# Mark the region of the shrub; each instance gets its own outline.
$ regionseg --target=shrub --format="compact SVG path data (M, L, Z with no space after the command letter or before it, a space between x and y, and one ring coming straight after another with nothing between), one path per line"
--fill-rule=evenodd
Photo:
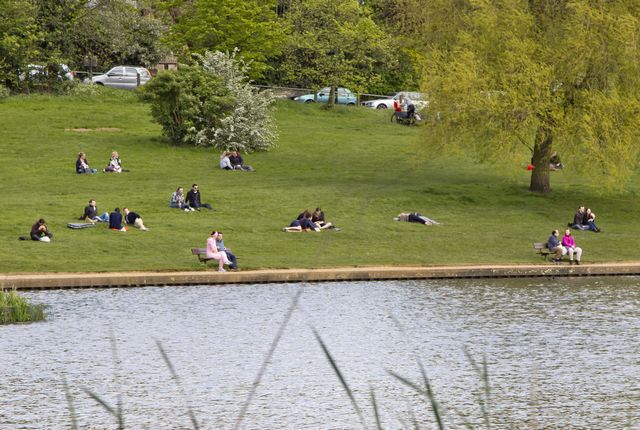
M4 99L10 96L10 92L8 88L5 86L1 84L0 85L0 100L3 99Z
M247 152L269 149L274 146L277 135L270 111L274 98L269 92L259 92L252 87L247 77L248 65L235 58L235 53L227 54L217 51L196 57L196 64L189 66L181 65L177 71L163 72L146 84L140 93L143 99L151 104L151 113L155 120L162 125L164 134L176 145L182 143L228 150L238 150Z

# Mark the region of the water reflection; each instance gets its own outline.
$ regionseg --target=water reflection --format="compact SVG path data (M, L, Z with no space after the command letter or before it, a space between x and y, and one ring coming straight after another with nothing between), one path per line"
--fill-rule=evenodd
M482 417L477 398L483 385L464 354L464 347L479 361L486 355L492 389L490 409L495 428L638 428L640 424L640 347L639 278L573 278L565 279L430 281L249 285L245 286L181 287L33 292L32 299L54 305L55 318L45 323L0 327L0 400L0 429L70 427L61 375L68 379L80 425L86 428L114 428L114 420L80 390L86 386L115 405L117 393L123 394L127 428L189 428L186 404L156 348L155 339L160 340L181 377L194 411L205 429L231 428L296 290L303 288L300 304L282 338L246 416L243 429L348 429L361 427L346 396L312 334L311 325L318 330L356 394L369 425L373 426L368 387L374 387L386 428L409 427L413 416L427 428L435 427L430 409L419 396L388 375L387 369L417 381L421 378L414 357L422 359L445 414L447 428L461 428L464 420L482 426ZM111 334L116 338L119 362L112 363Z

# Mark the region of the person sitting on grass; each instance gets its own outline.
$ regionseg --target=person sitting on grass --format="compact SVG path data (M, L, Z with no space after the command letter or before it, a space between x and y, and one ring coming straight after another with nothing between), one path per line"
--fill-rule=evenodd
M199 187L197 184L193 184L192 187L186 196L186 202L188 206L191 211L200 210L201 207L204 207L212 211L212 206L208 203L201 203L201 195L199 191Z
M590 208L587 208L585 214L583 224L584 230L588 230L596 232L601 232L600 227L599 229L595 223L595 213L592 212Z
M571 228L579 230L583 230L588 229L582 224L585 224L584 219L585 221L585 210L584 206L579 206L576 213L575 213L573 222L568 224Z
M97 173L97 169L90 168L84 152L80 152L77 159L76 164L76 172L79 174L92 174Z
M112 151L110 160L108 165L104 170L104 172L109 173L120 173L124 171L122 167L122 163L118 153L117 151Z
M255 171L254 170L251 166L243 164L243 159L239 152L234 150L229 156L229 160L231 164L233 170Z
M317 207L313 213L312 212L312 217L311 221L319 227L320 229L335 228L335 226L330 222L326 222L324 213L320 207Z
M220 168L226 170L232 170L234 169L229 157L230 153L226 151L224 151L221 156L220 159Z
M136 213L129 210L126 206L123 210L125 215L124 219L126 224L133 225L137 228L143 231L148 231L148 228L146 228L140 215Z
M109 218L109 229L119 231L126 232L127 228L122 225L123 219L122 215L120 212L120 208L116 207L114 211L110 213Z
M224 272L226 271L223 266L226 264L230 266L233 264L229 261L228 257L225 251L219 249L216 242L219 238L219 234L217 231L213 231L207 241L206 254L207 258L214 259L218 261L218 272Z
M183 187L178 187L175 192L173 192L170 198L170 207L173 208L183 209L185 211L190 211L190 207L186 204L185 199L184 191Z
M560 263L563 255L567 252L558 238L560 232L556 229L552 231L552 232L548 239L547 246L549 250L550 254L555 254L555 257L551 260L555 263Z
M95 199L91 199L88 203L90 203L85 207L83 215L78 219L88 221L92 223L99 222L109 222L109 216L105 211L102 215L98 215L98 210Z
M569 254L569 260L570 264L574 264L574 254L575 256L575 264L579 265L580 263L582 252L582 248L577 247L573 236L571 236L571 230L566 228L565 234L562 239L562 244L565 250L564 254Z
M288 227L281 228L283 232L301 232L303 231L308 232L313 230L319 232L320 228L316 224L312 222L312 215L307 209L301 214L299 215L297 219L293 220Z
M30 236L32 240L37 241L46 242L50 242L53 236L53 234L49 231L44 219L42 218L32 225Z
M226 253L228 259L231 263L229 266L230 269L235 270L238 268L237 263L237 257L232 253L230 249L226 248L224 243L223 234L222 232L218 232L218 236L216 240L216 245L217 249Z

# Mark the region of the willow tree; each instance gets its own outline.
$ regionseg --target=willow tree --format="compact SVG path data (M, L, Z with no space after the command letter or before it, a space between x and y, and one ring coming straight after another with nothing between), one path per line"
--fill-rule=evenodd
M636 142L640 128L640 6L636 0L433 0L414 21L423 36L416 41L422 51L426 70L423 86L429 97L432 124L429 141L436 147L465 151L487 161L514 163L530 150L532 169L530 191L545 193L550 191L549 159L557 151L571 168L588 173L591 178L607 185L621 185L634 173L640 147ZM425 0L405 0L419 3Z

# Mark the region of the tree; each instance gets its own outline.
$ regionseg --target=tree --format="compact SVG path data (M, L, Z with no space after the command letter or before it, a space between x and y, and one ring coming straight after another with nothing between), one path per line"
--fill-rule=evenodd
M367 9L362 7L357 0L302 0L289 3L285 16L289 38L279 61L279 81L284 84L315 88L326 86L347 86L356 91L381 89L383 82L382 73L383 69L392 69L397 64L393 55L389 37L372 19Z
M250 85L246 75L247 66L233 54L218 52L207 52L201 56L196 56L196 65L181 65L177 71L162 72L142 88L142 98L151 104L151 110L153 118L162 125L164 134L176 145L184 143L199 146L209 146L226 150L256 151L269 149L275 145L276 133L270 110L273 100L272 96L266 92L258 92Z
M30 58L38 51L36 45L39 38L39 34L35 20L35 9L28 0L0 0L0 84L15 89L19 83L18 75L20 70L25 70Z
M432 122L429 132L432 146L473 153L482 160L497 161L503 164L522 156L522 148L530 148L532 169L530 191L545 193L550 191L549 159L556 150L577 170L589 173L591 178L611 186L623 184L632 174L640 154L636 141L640 124L640 46L636 43L640 32L640 7L634 0L590 1L555 0L504 0L499 2L434 0L415 22L420 28L422 51L425 68L423 88L429 97Z
M182 54L182 59L187 59L193 53L202 54L207 51L232 52L237 49L246 62L251 62L250 75L253 79L262 76L268 67L267 60L279 54L284 38L281 22L277 19L276 8L276 0L200 0L196 2L189 0L173 0L162 2L164 8L169 10L174 22L164 42L176 52Z

